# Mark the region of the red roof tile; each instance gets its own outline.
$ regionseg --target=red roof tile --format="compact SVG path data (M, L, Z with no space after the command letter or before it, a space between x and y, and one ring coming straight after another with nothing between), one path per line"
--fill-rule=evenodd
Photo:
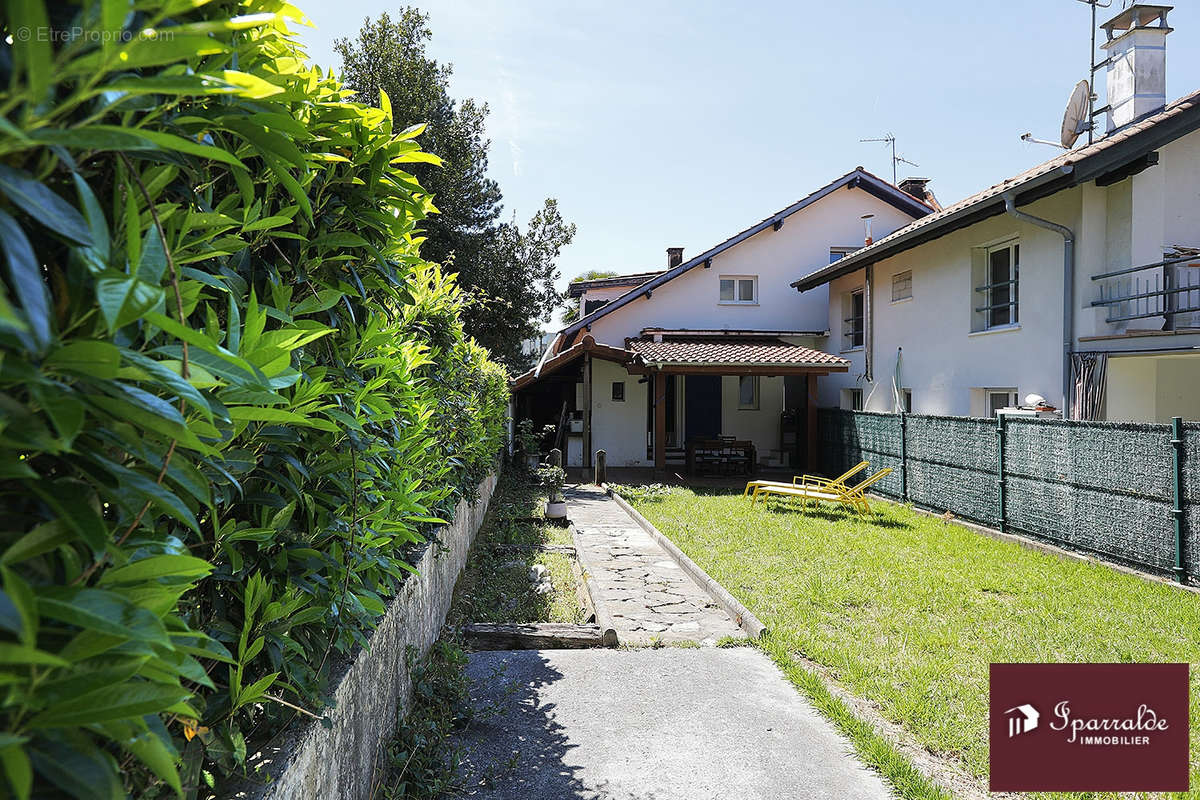
M627 341L628 349L638 354L647 365L683 364L703 366L749 365L766 365L848 367L850 361L815 349L787 343L777 338L766 337L757 339L743 337L729 338L697 338L655 341L649 336Z

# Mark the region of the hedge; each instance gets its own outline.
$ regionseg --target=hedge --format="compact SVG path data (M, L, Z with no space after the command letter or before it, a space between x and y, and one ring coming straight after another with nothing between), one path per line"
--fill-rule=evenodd
M365 641L429 531L491 467L501 444L507 397L505 373L461 330L462 297L453 279L419 257L419 223L436 208L404 165L438 160L417 145L420 127L393 132L387 97L378 109L356 104L333 77L309 67L288 29L304 16L278 0L92 0L80 3L6 0L0 40L0 218L3 276L0 294L0 677L3 688L0 760L9 794L114 797L204 796L245 768L247 742L262 742L304 712L321 713L336 669Z

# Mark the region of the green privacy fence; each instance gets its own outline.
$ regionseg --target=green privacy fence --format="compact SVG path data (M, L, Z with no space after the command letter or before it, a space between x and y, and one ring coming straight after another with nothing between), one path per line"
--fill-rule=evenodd
M990 419L822 410L819 419L822 465L825 474L836 475L863 459L875 470L890 466L894 472L875 486L877 493L1006 531L1019 534L1190 583L1200 583L1200 423L1149 424L1080 422L1023 418Z

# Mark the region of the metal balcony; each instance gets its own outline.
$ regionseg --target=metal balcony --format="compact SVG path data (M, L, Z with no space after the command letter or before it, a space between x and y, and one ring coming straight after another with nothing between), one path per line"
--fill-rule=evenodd
M1200 255L1189 255L1165 259L1159 262L1103 273L1092 277L1097 289L1097 299L1091 302L1091 307L1106 307L1108 323L1114 323L1159 317L1165 318L1164 330L1176 330L1200 327Z

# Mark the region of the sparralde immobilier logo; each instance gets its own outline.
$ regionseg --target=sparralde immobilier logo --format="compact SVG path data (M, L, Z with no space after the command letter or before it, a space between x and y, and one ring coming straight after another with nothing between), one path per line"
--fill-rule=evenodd
M1187 791L1189 787L1188 756L1188 664L992 664L990 674L990 790L995 791Z

